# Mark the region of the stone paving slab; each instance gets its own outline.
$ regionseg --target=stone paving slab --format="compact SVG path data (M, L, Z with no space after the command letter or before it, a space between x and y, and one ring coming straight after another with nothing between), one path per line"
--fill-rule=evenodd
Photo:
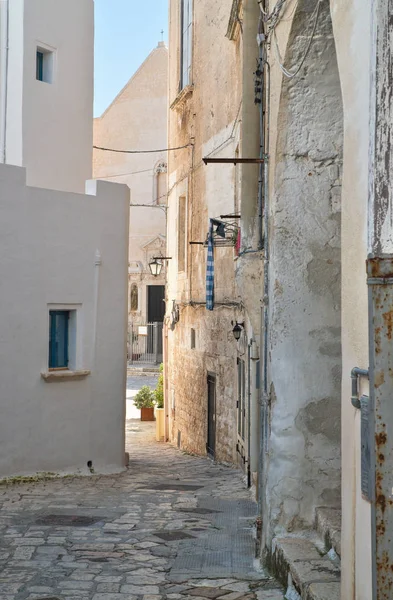
M154 423L133 423L127 422L127 449L130 454L130 466L127 472L114 476L71 477L35 483L0 486L0 600L187 600L221 600L283 600L283 589L256 566L253 521L257 510L245 488L240 473L233 469L213 463L207 459L189 456L168 445L160 444L154 441ZM174 534L165 540L157 536L158 531ZM207 509L199 513L184 510L198 507ZM160 488L148 491L149 485Z
M340 600L341 596L341 586L339 582L331 582L329 583L315 583L310 586L307 592L306 600Z

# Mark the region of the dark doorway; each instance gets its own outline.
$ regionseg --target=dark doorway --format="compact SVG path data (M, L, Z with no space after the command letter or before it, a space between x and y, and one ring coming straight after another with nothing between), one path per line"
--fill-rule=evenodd
M154 286L150 285L148 286L147 303L147 321L150 323L161 323L164 321L165 309L165 286L159 285Z
M207 378L208 398L208 421L207 444L207 452L210 456L214 458L215 454L216 434L216 375L209 373Z

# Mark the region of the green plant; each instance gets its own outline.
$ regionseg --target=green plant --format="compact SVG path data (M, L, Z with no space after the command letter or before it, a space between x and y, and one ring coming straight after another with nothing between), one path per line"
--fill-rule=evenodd
M164 400L163 381L164 383L163 376L163 364L161 364L160 367L160 374L158 380L157 385L154 391L155 399L157 407L158 408L163 408L164 406Z
M155 401L155 395L151 388L147 386L143 386L138 392L134 398L133 402L136 408L140 409L145 408L150 408L154 407Z

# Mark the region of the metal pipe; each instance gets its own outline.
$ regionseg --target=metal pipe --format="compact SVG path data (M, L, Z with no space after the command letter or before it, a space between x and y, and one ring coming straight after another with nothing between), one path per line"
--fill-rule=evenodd
M263 382L260 388L260 445L258 477L258 500L259 516L264 515L263 523L269 520L264 510L264 486L266 475L265 459L268 447L269 414L270 408L270 393L268 371L269 311L269 212L270 208L269 197L269 175L270 113L270 68L265 56L263 66L262 110L263 120L264 145L262 149L264 159L263 168L263 236L264 270L263 295L261 307L261 343L262 377ZM258 27L258 43L263 47L266 43L266 39L263 19L261 14ZM263 553L265 544L264 539L266 532L264 527L261 531L260 549Z
M359 377L369 377L369 371L366 369L362 369L358 367L354 367L351 371L351 384L352 388L351 397L351 402L355 409L361 409L361 405L359 397Z
M248 448L247 452L248 456L247 463L247 484L250 489L251 485L251 349L253 342L252 338L248 343L247 364L247 375L248 397L248 407L247 411L248 415L247 420L247 444Z
M263 100L264 78L264 50L263 43L259 41L259 62L262 74L261 75L261 81L262 97L259 106L259 118L260 140L260 158L261 162L259 165L258 192L258 250L262 250L263 246L263 201L264 187L263 183L264 171L264 164L263 164L265 144L264 129L264 104ZM260 22L261 24L261 17Z
M6 0L2 2L0 0L0 19L1 57L0 64L1 84L0 107L0 163L6 163L6 141L7 119L7 107L8 85L8 65L9 43L9 0Z

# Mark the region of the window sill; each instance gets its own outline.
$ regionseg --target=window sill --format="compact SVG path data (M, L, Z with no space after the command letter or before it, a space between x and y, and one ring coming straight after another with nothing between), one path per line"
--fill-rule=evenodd
M189 97L191 97L193 93L194 87L193 85L186 85L180 92L170 106L171 111L172 110L177 110L183 107L183 106Z
M91 370L78 370L74 371L66 370L59 370L57 371L53 371L41 372L41 377L44 381L48 383L53 382L72 381L81 380L85 378L91 374Z

